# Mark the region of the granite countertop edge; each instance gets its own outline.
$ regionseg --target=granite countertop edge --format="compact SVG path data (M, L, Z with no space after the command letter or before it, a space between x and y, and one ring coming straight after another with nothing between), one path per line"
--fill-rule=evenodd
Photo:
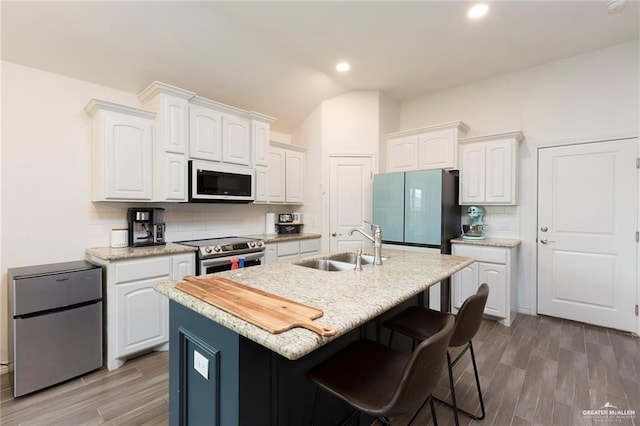
M389 257L381 267L366 264L362 272L352 271L330 272L306 268L287 261L236 271L227 271L215 274L322 310L325 314L315 321L319 324L336 329L336 335L329 337L324 337L306 329L297 327L279 334L273 334L213 306L176 288L177 280L156 284L155 290L172 300L225 327L291 360L296 360L367 322L393 307L419 294L431 286L474 262L473 258L458 256L419 253L400 250L388 250Z
M84 252L89 256L106 261L113 261L130 259L147 257L168 255L195 252L197 248L174 243L168 243L164 245L133 247L124 247L120 248L104 247L89 248Z
M488 238L480 240L472 239L465 239L461 237L453 239L449 241L453 244L460 244L480 246L494 247L511 248L517 247L521 244L521 240L517 239L499 238Z
M313 233L302 233L298 234L274 234L276 235L259 234L245 235L242 237L262 239L266 244L282 242L291 241L311 239L316 239L321 238L321 234Z

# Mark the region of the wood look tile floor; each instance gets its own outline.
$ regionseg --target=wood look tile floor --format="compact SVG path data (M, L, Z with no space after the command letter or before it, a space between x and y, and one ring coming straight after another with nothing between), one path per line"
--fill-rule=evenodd
M504 327L496 322L485 320L474 341L487 415L484 421L472 421L462 415L461 425L495 425L499 426L552 425L562 426L591 425L640 426L640 339L630 334L547 317L518 315L511 327ZM122 368L112 371L100 370L42 391L13 400L7 374L0 377L0 425L168 425L168 353L155 352L127 362ZM473 374L469 356L465 355L455 368L457 395L461 406L478 412ZM608 402L622 410L635 410L635 418L595 418L583 414L583 410L597 410ZM448 407L436 403L439 425L453 425L453 415ZM444 374L435 395L443 399L448 399L448 381ZM416 425L431 425L431 416L427 406L418 416ZM404 425L409 417L393 419L393 424ZM397 344L409 343L396 338Z

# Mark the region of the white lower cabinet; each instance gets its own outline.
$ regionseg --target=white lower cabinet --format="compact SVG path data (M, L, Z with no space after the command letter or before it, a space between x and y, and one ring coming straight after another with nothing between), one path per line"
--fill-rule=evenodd
M516 315L516 282L515 278L517 257L517 247L495 247L459 244L453 243L452 248L452 255L472 257L477 261L452 276L452 299L453 309L456 313L466 298L474 294L482 283L487 283L489 287L489 294L484 313L489 316L500 318L499 323L509 327Z
M321 241L320 237L309 239L287 241L276 243L270 243L266 245L265 254L265 264L273 263L281 260L294 259L298 259L318 254L320 253Z
M169 338L169 318L168 299L154 290L154 286L160 282L178 280L187 275L195 274L195 257L193 253L150 257L115 261L106 261L95 258L89 259L95 263L100 263L106 267L106 327L107 366L110 371L123 365L129 355L150 349L167 350Z

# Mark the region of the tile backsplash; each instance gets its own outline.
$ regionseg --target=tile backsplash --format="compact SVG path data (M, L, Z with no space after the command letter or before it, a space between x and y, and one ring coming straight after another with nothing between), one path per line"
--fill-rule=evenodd
M110 245L110 238L111 230L117 228L127 228L127 208L132 207L161 207L165 209L166 236L167 242L238 235L262 234L265 230L265 216L267 212L297 211L294 207L254 204L200 204L178 203L115 203L91 203L89 207L89 215L87 239L87 247L105 247Z

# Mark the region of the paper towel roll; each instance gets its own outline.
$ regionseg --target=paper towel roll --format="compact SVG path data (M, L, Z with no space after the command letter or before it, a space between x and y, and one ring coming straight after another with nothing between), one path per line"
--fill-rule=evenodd
M275 225L275 213L271 212L267 212L269 213L266 213L265 222L265 229L264 234L267 235L274 235L276 234Z

